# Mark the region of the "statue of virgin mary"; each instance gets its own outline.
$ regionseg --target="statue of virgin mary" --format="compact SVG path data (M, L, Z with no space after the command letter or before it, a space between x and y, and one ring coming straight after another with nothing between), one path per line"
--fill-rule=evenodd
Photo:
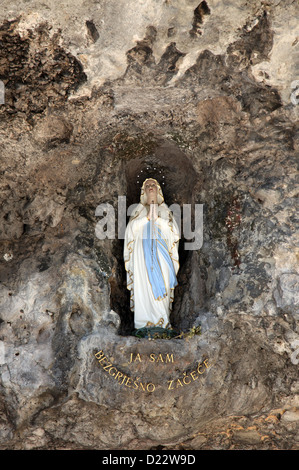
M161 187L155 179L149 178L144 181L141 191L140 202L132 214L126 228L124 248L124 259L127 276L127 287L130 291L130 307L134 314L134 323L135 329L154 327L171 328L169 317L174 296L174 290L177 283L176 277L179 267L178 245L179 239L179 229L171 211L165 203Z

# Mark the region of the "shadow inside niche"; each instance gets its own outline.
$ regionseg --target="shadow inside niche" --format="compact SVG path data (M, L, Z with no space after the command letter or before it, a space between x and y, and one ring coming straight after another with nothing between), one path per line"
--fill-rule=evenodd
M181 230L181 239L179 245L179 256L180 268L178 272L178 285L176 289L170 319L173 328L179 330L186 324L186 316L184 312L180 312L183 294L188 287L188 283L192 252L184 249L185 240L182 228L182 208L184 204L193 204L194 197L193 191L197 178L196 172L187 156L172 142L162 141L157 146L153 154L127 161L125 170L127 188L126 201L126 207L139 202L142 184L146 178L155 178L160 184L162 188L165 202L168 206L175 204L181 208L181 218L177 221ZM116 239L113 245L113 255L118 262L116 266L116 271L110 282L111 296L111 307L120 317L121 322L118 334L125 335L131 335L134 329L134 316L129 307L130 301L130 293L126 285L126 274L123 259L124 240ZM129 216L126 221L128 224Z

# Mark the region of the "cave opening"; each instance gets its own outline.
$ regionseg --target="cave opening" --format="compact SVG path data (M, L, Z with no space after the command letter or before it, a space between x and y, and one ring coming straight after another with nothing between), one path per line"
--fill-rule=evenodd
M138 156L125 162L124 169L126 188L126 208L139 202L141 187L146 178L155 178L161 186L166 204L170 207L174 205L181 209L185 204L192 205L194 201L194 189L197 179L197 174L190 160L180 148L172 142L162 140L158 144L154 151L145 156ZM113 245L113 256L119 261L116 265L116 272L110 280L110 301L111 307L120 317L119 335L129 335L134 329L134 316L129 307L129 292L126 285L126 273L123 260L124 239L115 239ZM181 236L179 244L179 258L180 268L177 275L178 285L175 290L175 294L170 319L173 328L179 330L184 329L184 321L181 309L183 295L188 287L188 281L193 252L185 249L185 238L182 227L182 219L176 218L181 231ZM128 223L129 215L126 221Z

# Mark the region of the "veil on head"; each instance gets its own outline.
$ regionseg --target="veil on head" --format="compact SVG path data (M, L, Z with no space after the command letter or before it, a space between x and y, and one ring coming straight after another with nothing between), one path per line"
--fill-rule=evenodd
M130 221L135 220L133 219L138 219L147 215L147 199L145 191L145 184L148 180L152 180L156 183L158 191L157 192L157 200L159 211L159 216L166 219L172 218L172 215L164 201L164 198L161 186L156 179L152 178L147 178L143 183L140 196L140 201L135 208L132 213L130 217Z
M147 198L145 192L145 183L150 180L155 182L155 183L157 186L158 191L157 192L157 201L158 205L160 205L164 202L164 198L161 186L160 185L156 179L152 178L147 178L143 183L141 190L140 201L143 206L145 206L147 203Z

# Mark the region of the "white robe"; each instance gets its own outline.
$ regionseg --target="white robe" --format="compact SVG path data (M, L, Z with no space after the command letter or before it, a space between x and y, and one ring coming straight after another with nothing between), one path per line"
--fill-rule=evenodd
M174 287L170 287L170 268L168 263L158 250L158 260L163 276L164 284L166 291L165 296L156 299L153 290L148 271L149 267L146 263L144 250L143 246L144 228L149 221L144 210L138 216L132 217L126 228L124 250L125 267L127 272L127 287L130 291L130 307L134 314L134 325L136 329L142 328L146 326L160 326L164 328L170 328L169 318L174 294ZM172 263L176 277L179 267L178 252L179 230L165 203L158 207L161 209L159 212L161 216L156 219L154 227L155 229L159 228L166 245L170 259L167 261Z

